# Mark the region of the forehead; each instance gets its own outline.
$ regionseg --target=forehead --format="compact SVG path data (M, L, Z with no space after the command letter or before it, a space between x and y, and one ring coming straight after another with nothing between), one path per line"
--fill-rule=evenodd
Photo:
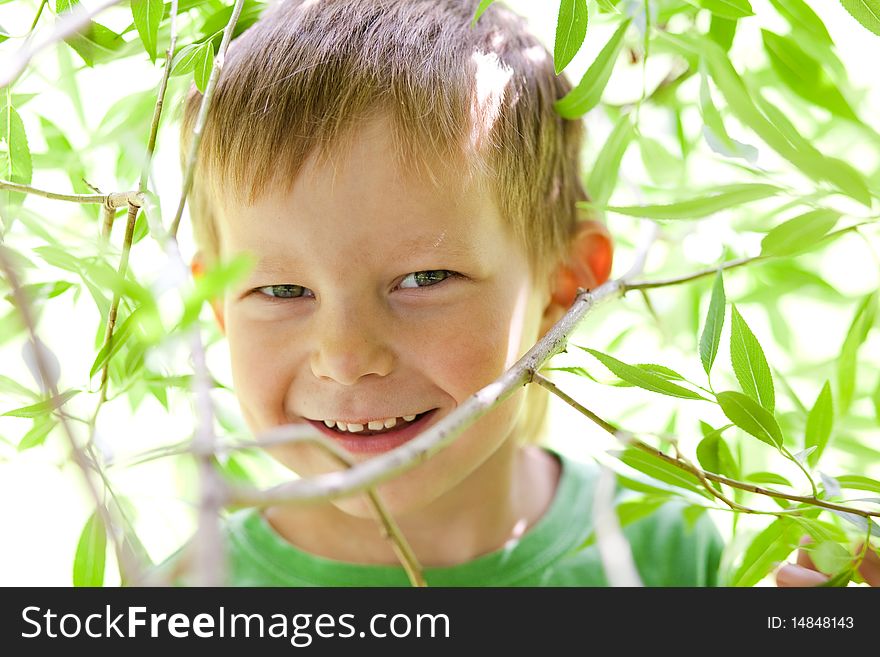
M483 174L468 165L464 156L460 162L443 161L426 168L410 167L401 162L389 123L379 116L358 126L347 139L325 157L315 154L308 157L293 183L272 185L251 204L228 202L224 204L220 232L225 251L254 250L265 263L283 260L292 248L325 249L331 248L354 252L391 246L398 252L429 249L448 254L479 255L491 245L504 247L509 241L508 230Z

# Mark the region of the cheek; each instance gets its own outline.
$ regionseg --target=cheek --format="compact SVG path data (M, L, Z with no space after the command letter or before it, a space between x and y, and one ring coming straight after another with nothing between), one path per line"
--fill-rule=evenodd
M289 382L286 361L293 356L289 341L286 347L267 322L264 329L259 323L241 321L233 314L227 318L227 337L229 346L234 389L245 419L255 432L275 425L283 420L278 414L283 405L284 396Z
M460 402L498 377L519 358L524 336L523 317L526 310L517 289L499 287L484 294L475 295L472 301L460 305L452 312L443 316L442 321L431 323L431 327L408 340L410 353L414 355L413 366L422 369Z

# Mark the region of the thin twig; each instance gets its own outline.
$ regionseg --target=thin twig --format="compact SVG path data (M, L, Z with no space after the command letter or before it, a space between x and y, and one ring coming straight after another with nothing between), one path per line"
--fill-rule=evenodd
M768 259L764 256L756 256L732 260L717 266L699 271L698 272L678 277L642 282L630 283L625 284L625 291L636 290L641 290L653 288L670 286L692 281L704 277L716 275L719 269L727 270L742 266L760 260Z
M96 506L96 511L111 538L124 578L136 583L141 580L142 569L133 556L124 546L124 538L120 538L118 526L105 504L99 491L89 473L100 466L89 459L78 443L64 412L57 412L59 423L70 447L73 459L81 473L89 494ZM50 394L50 398L57 402L60 393L50 372L41 343L37 338L35 325L29 300L23 292L17 276L5 252L5 248L0 244L0 265L9 283L14 300L34 348L34 357L36 368L42 383L41 387ZM56 405L53 411L60 410Z
M735 502L731 500L720 491L710 484L704 473L690 462L678 449L677 444L675 447L676 454L676 458L683 463L690 466L705 489L714 497L728 505L731 509L746 513L755 513L755 510Z
M593 421L609 433L618 438L625 437L625 443L654 456L673 466L690 473L699 479L703 478L753 493L762 495L855 514L866 518L873 517L880 517L880 512L872 512L831 503L814 497L793 495L767 489L702 470L693 465L666 454L660 450L636 438L633 434L620 429L613 424L601 418L568 395L548 379L536 372L534 380Z
M141 193L146 191L160 121L168 82L172 68L173 56L177 38L176 29L176 22L178 7L178 0L172 0L169 17L170 25L170 37L169 46L166 53L164 72L162 76L152 119L150 134L147 147L146 160L142 171L138 189Z
M139 208L131 204L129 208L126 229L118 271L120 281L124 281L127 271L130 251ZM121 290L116 290L109 311L104 341L100 351L109 351L114 332L121 295ZM101 375L99 407L106 400L106 396L110 359L108 357L102 368Z
M102 206L102 220L101 237L105 242L109 242L115 217L115 209L106 204Z
M0 88L12 84L24 70L35 55L42 50L78 32L88 25L91 19L108 8L121 2L121 0L106 0L90 11L80 5L73 7L69 13L59 20L54 29L47 37L40 41L35 43L28 39L13 57L11 62L5 67L5 73L0 74Z
M128 193L136 198L138 207L143 204L153 154L165 95L170 74L176 40L176 21L178 4L177 0L172 0L169 19L170 25L170 43L166 53L165 69L159 86L159 90L153 116L147 149L147 154L139 185L138 193ZM115 217L115 207L108 201L104 202L102 214L102 239L109 241ZM107 399L105 386L106 368L102 372L102 392L92 416L90 423L92 434L95 428L97 417L101 407ZM115 309L111 309L114 313L115 322Z
M193 445L198 467L201 492L200 496L195 547L197 555L197 583L202 586L221 586L226 567L219 521L220 512L224 505L226 488L212 462L216 438L213 428L214 412L210 392L210 377L207 370L204 348L198 330L190 329L191 352L193 357L194 385L198 421L193 441Z
M74 194L58 193L39 189L31 186L0 179L0 189L33 195L55 200L59 200L83 204L102 204L106 207L117 209L131 205L139 207L143 204L142 195L137 191L121 192L116 192L109 194Z
M615 494L615 472L607 467L602 465L594 492L593 509L594 529L597 547L608 584L612 587L639 587L643 585L637 569L630 544L623 532L616 512L614 500Z
M169 231L172 238L176 236L188 195L192 187L195 167L198 155L198 150L217 80L224 62L226 52L245 0L236 0L232 15L223 33L223 37L203 95L193 132L192 141L188 155L183 186L176 214Z

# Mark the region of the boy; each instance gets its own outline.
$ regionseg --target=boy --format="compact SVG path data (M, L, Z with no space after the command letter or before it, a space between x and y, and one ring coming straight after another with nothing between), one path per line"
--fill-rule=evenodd
M471 27L476 1L455 0L282 1L232 44L216 89L202 143L191 208L198 251L192 263L196 276L217 260L249 251L258 261L249 278L212 307L229 342L235 391L247 424L255 434L281 424L307 424L337 441L359 461L392 448L431 426L515 363L570 307L578 287L594 288L610 277L612 240L602 223L577 218L575 202L587 199L578 170L583 125L557 116L552 105L571 88L565 77L554 75L552 57L514 14L496 3ZM577 550L590 533L595 470L535 444L543 418L547 391L530 385L475 422L454 443L418 467L377 488L422 565L428 585L603 585L605 581L596 548ZM363 495L318 505L283 505L234 513L227 522L229 585L408 585L405 575ZM688 529L675 507L669 506L626 529L643 582L649 585L715 585L722 543L707 517ZM339 464L316 445L300 444L270 448L273 457L303 478L339 470ZM184 110L182 153L186 153L200 97L193 91Z

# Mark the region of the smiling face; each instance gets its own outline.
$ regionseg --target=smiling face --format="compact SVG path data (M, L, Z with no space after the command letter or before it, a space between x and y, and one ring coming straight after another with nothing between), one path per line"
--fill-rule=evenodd
M535 288L525 252L515 243L488 192L475 179L465 183L450 170L436 187L399 168L396 163L387 124L379 117L360 126L348 149L325 165L310 157L290 189L277 187L250 206L226 204L218 220L223 259L248 251L257 257L256 269L234 290L229 292L217 312L229 342L234 386L246 423L256 433L281 424L300 424L310 420L354 420L414 415L437 408L429 422L433 424L509 368L536 341L549 290ZM491 464L514 447L513 434L524 397L522 389L472 425L454 443L423 464L379 488L392 512L405 513L466 488L469 494L495 490L499 469ZM339 465L318 446L301 444L272 448L272 456L303 477L340 469ZM354 516L371 514L360 499L333 502Z

